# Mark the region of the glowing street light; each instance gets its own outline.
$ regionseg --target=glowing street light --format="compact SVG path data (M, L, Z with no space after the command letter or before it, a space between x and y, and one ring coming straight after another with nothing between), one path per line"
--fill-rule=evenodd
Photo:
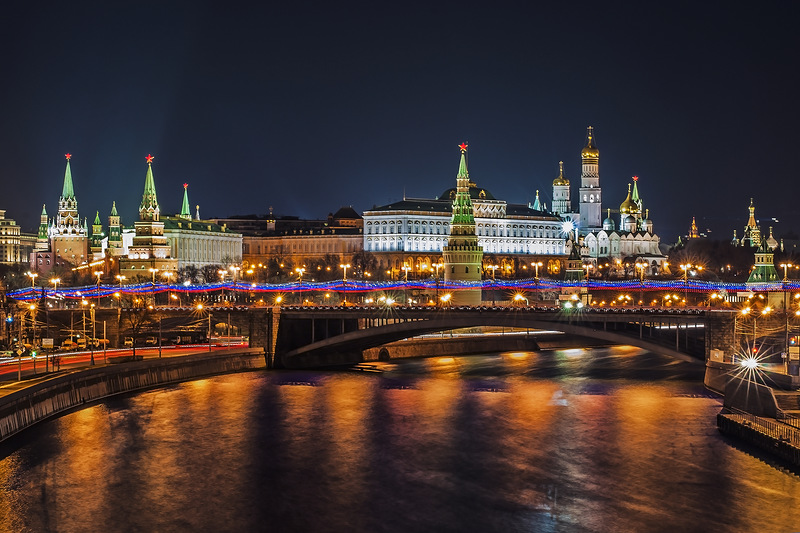
M340 264L339 267L343 269L343 283L346 282L346 277L347 269L352 267L351 266L348 262L348 264Z
M784 282L788 281L788 268L790 268L794 267L794 265L790 263L783 263L779 265L784 269L784 276L783 280Z
M539 262L534 262L530 264L535 268L535 280L539 281L538 280L539 276L539 268L543 266L543 264L540 260Z
M405 282L408 282L408 272L411 271L411 267L407 264L405 262L401 268L404 272L405 278Z

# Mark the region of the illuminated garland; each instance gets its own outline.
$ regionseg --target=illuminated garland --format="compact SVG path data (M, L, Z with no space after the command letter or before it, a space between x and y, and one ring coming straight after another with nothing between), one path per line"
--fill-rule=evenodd
M794 280L785 282L759 283L730 283L693 280L635 280L607 281L597 280L569 281L529 278L520 280L446 281L433 279L414 281L369 282L356 280L320 282L295 282L276 284L233 282L206 284L179 284L145 283L130 285L89 285L80 287L51 289L43 287L28 287L9 292L7 296L20 301L35 300L49 296L77 300L89 300L119 295L146 295L168 292L190 294L201 294L222 291L235 291L239 293L277 293L329 291L351 293L364 293L382 291L418 290L435 291L452 291L473 289L525 291L559 291L563 289L583 288L595 291L627 291L713 293L800 291L800 281Z

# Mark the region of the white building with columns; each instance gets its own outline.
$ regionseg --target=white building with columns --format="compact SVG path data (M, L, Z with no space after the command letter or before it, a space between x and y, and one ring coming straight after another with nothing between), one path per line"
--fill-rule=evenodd
M491 193L470 181L469 191L473 207L478 243L485 253L500 254L566 255L565 236L562 232L562 220L556 216L528 205L512 204L494 198ZM364 227L364 250L372 253L391 252L425 252L440 253L449 240L452 203L456 190L452 188L447 190L437 199L421 199L407 198L401 201L371 209L363 213Z

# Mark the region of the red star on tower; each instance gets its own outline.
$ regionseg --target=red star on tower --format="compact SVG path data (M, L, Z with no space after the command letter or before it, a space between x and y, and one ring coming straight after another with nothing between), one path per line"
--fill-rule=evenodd
M458 145L462 152L466 152L468 145L465 143L461 143L463 144Z
M153 159L155 157L149 154L146 157L146 162L149 164L151 164Z
M71 158L71 154L70 153L66 153L65 156L65 157L68 162Z
M183 185L184 189L188 188L188 183L184 183Z
M633 176L632 178L634 182L637 182L639 178L637 177L639 176Z

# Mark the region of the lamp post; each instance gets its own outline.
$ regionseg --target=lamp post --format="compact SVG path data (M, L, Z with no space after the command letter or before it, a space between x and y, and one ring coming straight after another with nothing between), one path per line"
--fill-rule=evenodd
M347 269L351 267L350 263L344 264L344 263L339 265L343 270L343 291L346 286L346 277ZM342 302L346 305L347 304L346 297L346 293L345 291L343 295L344 297L344 302Z
M52 278L51 277L50 282L54 284L54 295L57 299L57 291L58 283L60 282L60 278Z
M443 267L443 263L437 261L431 265L435 268L435 289L436 305L438 306L440 302L439 295L439 268Z
M544 265L543 264L540 260L539 262L535 262L530 264L535 268L535 280L538 284L539 274L539 268Z
M96 276L97 279L96 286L97 307L99 308L100 300L100 283L103 272L100 271L96 271L92 273Z
M683 271L684 283L684 306L688 305L688 275L689 269L691 269L693 265L688 263L684 264L681 264L680 267Z
M149 270L152 276L152 280L151 285L152 289L153 305L155 308L155 276L156 274L159 270L156 268L150 268Z
M116 279L118 280L119 284L119 292L117 293L118 303L118 307L121 308L122 287L123 283L123 282L126 278L126 276L122 275L116 275Z
M35 285L35 280L39 275L38 273L30 272L30 271L25 274L31 278L31 287L33 288Z
M163 271L162 274L163 277L166 278L166 283L167 285L171 285L171 281L174 276L176 275L175 272L169 271ZM172 292L168 292L169 296L167 300L167 305L171 307L172 303L171 300L173 296Z
M238 298L238 291L237 293L236 288L237 278L238 272L241 268L237 266L230 266L229 268L233 273L233 290L234 288L233 297L235 302Z
M94 343L96 339L96 334L95 311L96 309L95 304L91 304L90 309L90 316L92 323L92 340L87 342L90 346L90 362L91 366L95 366L94 353Z
M785 329L785 346L784 355L786 367L786 373L789 374L789 315L787 305L787 295L786 284L788 281L788 268L795 266L790 263L783 263L779 265L784 269L784 277L782 282L784 299Z

